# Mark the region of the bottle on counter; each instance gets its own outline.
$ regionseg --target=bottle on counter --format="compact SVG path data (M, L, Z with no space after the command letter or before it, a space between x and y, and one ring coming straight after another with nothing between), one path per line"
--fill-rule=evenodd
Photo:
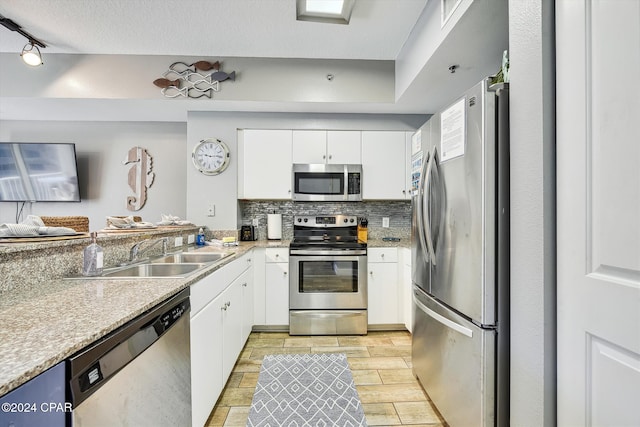
M359 220L357 228L357 233L358 241L362 243L367 243L368 239L368 222L367 218L359 218Z
M83 269L82 274L85 276L96 276L102 274L103 268L103 250L97 243L97 233L93 231L90 235L91 239L91 243L84 249L83 258Z
M197 235L196 240L196 245L199 246L204 246L205 244L205 235L203 229L204 228L200 228Z

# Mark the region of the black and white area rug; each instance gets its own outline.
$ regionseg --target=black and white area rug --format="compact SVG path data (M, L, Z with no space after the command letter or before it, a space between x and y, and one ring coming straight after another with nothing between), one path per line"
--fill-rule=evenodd
M266 355L263 360L251 406L247 423L247 427L270 427L283 426L287 427L366 426L364 412L344 353L335 354L296 354Z

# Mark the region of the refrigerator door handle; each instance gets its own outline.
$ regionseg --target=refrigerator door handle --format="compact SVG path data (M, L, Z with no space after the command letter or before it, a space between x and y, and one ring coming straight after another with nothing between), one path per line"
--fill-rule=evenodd
M427 167L430 162L430 155L428 151L426 154L427 161L423 163L420 178L420 182L418 187L417 206L417 219L418 233L421 246L425 249L421 251L422 254L426 263L429 264L431 256L428 252L428 246L425 238L424 215L424 209L423 205L426 201L425 196L425 189L426 173Z
M425 203L425 219L426 225L425 230L426 242L431 260L432 265L436 266L436 259L431 231L431 219L429 213L430 198L429 189L432 181L431 176L437 152L437 148L438 147L434 146L433 153L430 157L427 167L425 181L425 190L427 203Z
M434 182L437 187L438 195L435 199L437 205L433 211L437 213L437 217L434 213L434 218L432 218L433 223L438 225L432 236L432 246L434 259L437 250L442 239L445 215L446 199L443 179L438 162L437 156L433 155L433 161L435 165L433 169L434 170L435 178Z
M452 321L428 308L420 301L419 301L414 294L413 300L417 307L427 315L445 326L458 332L470 338L474 337L473 336L473 331L466 327Z

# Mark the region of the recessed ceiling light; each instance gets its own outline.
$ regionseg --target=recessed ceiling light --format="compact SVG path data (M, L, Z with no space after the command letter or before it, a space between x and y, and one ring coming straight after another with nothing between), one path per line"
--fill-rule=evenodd
M329 23L348 24L350 19L351 13L355 0L297 0L297 20Z

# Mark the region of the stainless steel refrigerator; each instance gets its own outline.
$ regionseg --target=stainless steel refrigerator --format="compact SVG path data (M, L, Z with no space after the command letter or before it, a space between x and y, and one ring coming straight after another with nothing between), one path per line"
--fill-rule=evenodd
M509 388L509 175L508 84L489 85L489 79L485 79L437 114L433 115L417 133L413 142L412 255L414 315L412 346L413 370L429 396L450 426L508 426Z

